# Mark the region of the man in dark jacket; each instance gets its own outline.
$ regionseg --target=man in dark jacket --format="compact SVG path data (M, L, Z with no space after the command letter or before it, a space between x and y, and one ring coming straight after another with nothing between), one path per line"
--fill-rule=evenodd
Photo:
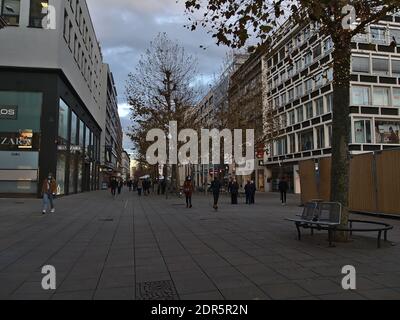
M214 204L213 208L216 210L218 210L218 204L220 193L221 188L221 184L218 178L216 176L211 184L211 190L213 194L214 200Z
M237 205L238 203L238 201L239 185L235 178L230 184L231 201L232 205Z
M110 184L111 193L114 198L115 198L116 194L116 191L118 187L118 180L117 182L116 178L112 178Z
M251 181L250 186L250 204L255 204L255 199L256 191L256 189L257 191L256 186L254 181Z
M251 182L249 181L247 181L247 183L245 187L246 203L250 205L251 203L251 193L252 195Z
M279 189L281 196L281 201L283 206L286 205L287 199L287 192L289 188L289 186L286 177L282 177L279 183Z

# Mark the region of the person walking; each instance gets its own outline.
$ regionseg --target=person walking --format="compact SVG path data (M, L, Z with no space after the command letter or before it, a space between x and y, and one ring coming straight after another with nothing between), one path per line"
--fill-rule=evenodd
M143 185L143 183L141 179L140 178L137 184L137 189L139 197L141 197L142 193Z
M47 178L44 181L42 187L43 207L42 214L46 214L47 212L48 207L50 204L51 213L55 213L54 200L55 197L57 192L57 185L56 181L53 177L53 173L49 173Z
M230 184L231 202L232 205L237 205L238 203L239 185L236 179L234 179Z
M251 187L251 182L249 181L248 180L245 187L246 203L246 204L250 205L251 203L251 192L252 194Z
M118 187L118 183L115 177L114 176L111 180L110 185L111 193L114 199L116 196L116 192Z
M121 179L118 183L118 195L120 195L122 191L123 186L123 182Z
M130 191L131 193L133 184L132 180L129 180L127 184L129 189L129 193Z
M188 208L192 208L192 197L194 189L191 177L187 177L187 178L184 183L183 188L184 193L186 198L186 207Z
M255 198L256 192L257 190L256 185L254 181L251 181L250 186L250 204L255 204Z
M213 194L214 202L213 208L216 210L218 210L218 204L220 193L221 188L221 184L218 178L216 176L211 184L211 190Z
M279 183L279 189L281 196L281 201L283 206L285 206L287 203L287 192L289 188L289 186L286 177L282 177Z

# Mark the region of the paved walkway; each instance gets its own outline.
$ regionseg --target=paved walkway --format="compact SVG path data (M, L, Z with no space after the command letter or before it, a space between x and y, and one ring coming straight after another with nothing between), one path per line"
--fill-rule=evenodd
M260 195L255 206L240 205L235 207L229 206L227 197L223 197L220 211L216 214L211 208L211 198L195 196L193 210L186 209L182 199L175 198L167 200L156 196L137 198L136 194L126 192L115 201L107 192L102 191L68 197L58 200L56 214L44 216L40 213L40 200L16 200L0 199L0 299L261 299L400 299L400 246L386 245L378 251L374 237L357 237L353 243L340 244L335 248L328 248L326 232L312 236L306 235L301 243L297 241L294 225L283 220L301 211L296 197L291 197L289 207L281 207L276 194ZM341 286L341 268L346 265L354 265L357 270L357 291L345 292ZM57 271L57 290L49 292L41 289L42 276L41 269L44 265L53 265ZM390 235L390 240L400 243L400 221L389 221L397 227Z

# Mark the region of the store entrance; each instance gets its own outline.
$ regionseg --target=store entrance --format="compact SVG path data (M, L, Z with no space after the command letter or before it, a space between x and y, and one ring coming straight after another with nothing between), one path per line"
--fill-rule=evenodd
M83 191L86 192L90 191L90 163L86 163L84 164L83 179Z

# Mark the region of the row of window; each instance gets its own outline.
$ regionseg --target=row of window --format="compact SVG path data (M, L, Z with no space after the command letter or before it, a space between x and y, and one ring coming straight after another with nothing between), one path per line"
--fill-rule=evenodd
M395 77L400 76L400 59L389 58L389 56L383 57L379 57L361 56L357 56L353 55L352 58L352 72L357 73L364 73L369 74L371 73L381 75L391 75Z
M287 104L306 95L323 86L333 81L333 69L331 68L318 73L312 77L304 81L302 81L294 87L283 93L279 96L274 98L274 107L278 108Z
M271 155L274 156L279 156L322 149L331 147L332 143L332 124L326 125L328 126L323 125L297 133L291 134L277 140L273 145ZM372 119L355 119L353 123L353 134L351 139L351 143L360 144L375 144L396 145L400 145L400 121L396 120Z
M21 0L0 0L0 15L7 21L9 25L18 26L20 22ZM29 27L42 28L42 21L44 17L48 14L48 7L49 5L48 0L30 0L29 17Z
M373 86L369 86L353 85L351 89L351 104L358 106L391 106L400 107L400 88L396 87L390 88L392 87Z
M393 43L393 41L398 44L400 44L400 29L390 27L378 26L371 26L368 28L366 28L365 32L358 35L353 38L353 41L359 42L379 44L385 45Z

